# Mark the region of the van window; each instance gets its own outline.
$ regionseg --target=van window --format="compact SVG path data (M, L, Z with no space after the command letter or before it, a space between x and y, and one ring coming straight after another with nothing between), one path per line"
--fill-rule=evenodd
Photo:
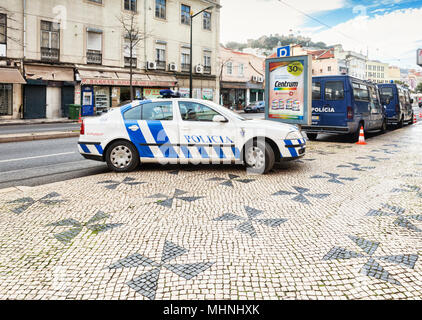
M369 103L369 95L368 88L366 85L353 82L352 84L354 95L354 99L358 101L368 101Z
M312 100L321 100L321 83L319 82L313 82L312 89Z
M325 99L328 100L344 100L344 82L342 81L327 81L325 84Z
M393 88L389 87L384 87L380 89L381 95L383 100L386 100L388 98L390 101L393 100L394 95L393 92Z

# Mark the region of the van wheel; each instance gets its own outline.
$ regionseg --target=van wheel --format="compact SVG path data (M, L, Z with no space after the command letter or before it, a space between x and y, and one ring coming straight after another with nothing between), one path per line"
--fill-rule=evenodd
M408 123L409 125L413 125L414 123L413 124L414 117L414 113L412 112L411 118L409 122Z
M396 127L399 128L397 129L403 128L404 124L404 117L402 117L400 121L397 125Z
M307 136L310 141L316 141L317 139L318 134L312 133L307 133Z
M255 141L247 144L244 150L244 163L248 171L255 174L265 174L269 172L274 167L275 161L275 155L273 150L269 144L265 142L259 141Z
M349 134L349 138L352 143L358 142L359 141L360 131L360 130L363 125L363 123L360 123L357 129L354 133Z
M110 170L117 172L129 172L134 170L140 165L140 160L138 152L134 146L130 143L126 141L117 141L112 144L107 150L106 155L106 161L108 166Z
M387 122L388 121L384 120L381 128L381 133L385 133L387 130Z

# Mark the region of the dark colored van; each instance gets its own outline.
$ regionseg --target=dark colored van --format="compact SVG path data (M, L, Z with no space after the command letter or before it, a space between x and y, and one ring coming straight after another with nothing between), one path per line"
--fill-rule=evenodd
M384 109L381 103L378 89L376 85L369 82L348 76L338 75L340 76L327 76L313 77L312 82L312 125L302 127L310 140L315 140L319 133L347 134L353 141L357 141L359 138L360 127L363 126L365 131L378 130L386 131L387 125Z
M396 84L379 84L378 86L380 91L381 99L382 104L386 106L386 110L387 120L388 124L395 124L399 128L403 127L405 123L409 124L413 124L413 109L412 105L414 101L411 99L410 94L408 90L399 86Z

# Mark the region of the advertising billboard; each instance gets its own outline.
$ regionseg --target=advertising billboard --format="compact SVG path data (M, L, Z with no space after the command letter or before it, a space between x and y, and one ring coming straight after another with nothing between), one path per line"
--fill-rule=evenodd
M297 56L290 57L266 59L266 119L286 123L302 125L310 125L312 113L312 97L311 88L312 84L311 65L311 56Z

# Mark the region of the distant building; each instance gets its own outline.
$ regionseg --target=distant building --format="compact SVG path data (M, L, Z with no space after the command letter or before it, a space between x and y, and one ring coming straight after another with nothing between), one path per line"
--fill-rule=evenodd
M365 55L351 51L345 51L341 45L334 45L334 55L336 59L344 61L347 69L347 75L355 77L364 80L368 79L366 78L366 64L367 58Z
M238 110L242 110L246 106L255 101L263 101L264 97L265 69L264 71L265 58L256 56L252 54L240 52L222 47L220 47L220 76L221 104L228 107Z
M308 49L307 53L311 55L313 60L312 63L312 75L315 76L338 75L343 74L347 74L347 68L344 60L341 60L335 57L334 48L318 50L310 50Z
M387 76L388 82L394 81L393 82L401 81L401 72L399 67L395 66L390 66L388 67Z
M368 60L366 63L366 75L367 79L375 83L389 83L390 81L389 77L388 76L389 66L388 64L377 61Z

